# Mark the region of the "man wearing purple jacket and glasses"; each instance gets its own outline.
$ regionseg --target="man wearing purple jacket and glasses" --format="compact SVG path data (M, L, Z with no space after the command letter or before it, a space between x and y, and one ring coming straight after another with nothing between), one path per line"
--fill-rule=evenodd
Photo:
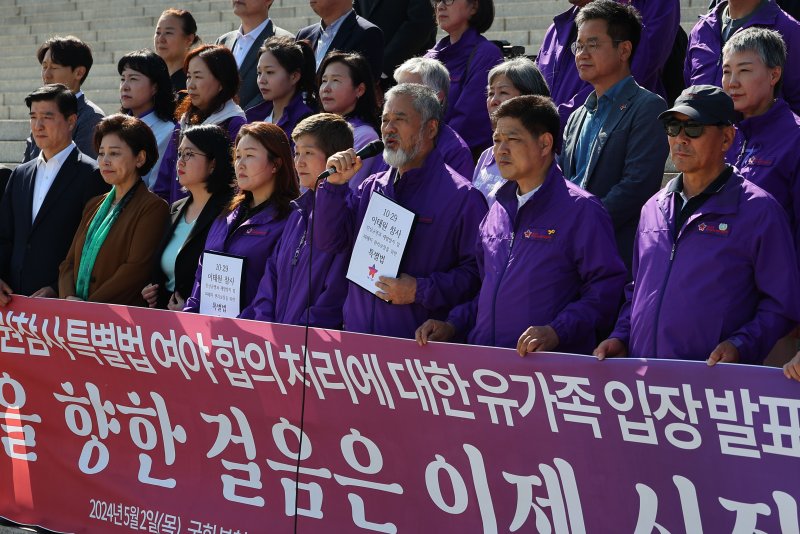
M800 321L800 276L786 213L770 194L748 181L724 161L725 153L734 141L734 101L718 87L704 85L688 87L675 102L675 106L659 115L669 136L672 161L681 174L645 204L640 219L633 260L633 281L626 289L627 299L611 336L593 351L600 360L610 355L707 361L708 365L719 363L761 363L775 343Z

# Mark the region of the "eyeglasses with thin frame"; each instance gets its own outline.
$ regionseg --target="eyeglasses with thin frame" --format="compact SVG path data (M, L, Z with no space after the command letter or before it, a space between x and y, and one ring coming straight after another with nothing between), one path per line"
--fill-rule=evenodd
M443 4L446 6L450 6L456 1L454 0L432 0L433 5L435 6L439 4Z
M570 45L570 49L575 57L581 54L585 51L590 54L595 53L601 45L602 43L595 39L590 39L585 43L574 42ZM615 46L625 40L611 40L611 43Z
M703 135L704 131L706 125L693 121L686 121L670 120L663 123L667 134L670 137L677 137L680 133L682 129L688 138L695 139Z
M200 156L208 158L209 156L203 153L194 151L190 149L186 149L182 151L179 150L177 154L179 162L181 160L187 163L192 160L196 156Z

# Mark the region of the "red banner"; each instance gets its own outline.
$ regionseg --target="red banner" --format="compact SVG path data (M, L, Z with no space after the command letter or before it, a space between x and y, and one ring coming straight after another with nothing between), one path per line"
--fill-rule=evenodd
M600 362L580 355L539 354L520 359L512 350L440 344L420 348L413 341L321 330L310 330L302 443L300 449L304 330L298 327L125 307L17 297L0 314L0 516L61 531L233 534L293 531L297 513L297 532L703 532L798 532L800 481L800 384L786 380L777 369L667 361L623 360ZM295 484L298 450L300 458L299 486Z

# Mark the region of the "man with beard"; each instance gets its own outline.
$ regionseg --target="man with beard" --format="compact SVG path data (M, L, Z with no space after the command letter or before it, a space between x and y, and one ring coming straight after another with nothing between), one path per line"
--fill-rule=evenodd
M417 327L429 319L445 319L453 307L472 298L479 289L478 269L474 253L479 223L488 209L482 194L471 186L470 182L445 165L439 152L433 149L442 113L441 105L432 89L416 84L400 84L387 92L382 118L382 136L385 146L383 157L390 167L387 171L368 177L355 192L346 184L361 167L361 161L353 149L334 154L325 165L337 169L318 189L314 242L319 249L332 253L351 250L373 193L381 194L416 214L416 223L406 247L398 278L380 277L376 284L379 290L375 295L350 282L343 312L345 330L391 336L413 338Z

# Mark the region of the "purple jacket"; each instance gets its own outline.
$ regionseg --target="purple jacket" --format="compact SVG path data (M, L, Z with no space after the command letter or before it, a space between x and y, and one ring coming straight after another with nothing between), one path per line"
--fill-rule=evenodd
M466 143L456 131L447 124L441 123L439 133L437 139L436 147L445 163L463 177L469 179L473 176L474 168L474 164L471 152ZM373 174L388 171L390 166L379 157L380 163L372 171Z
M493 146L483 152L479 158L475 167L472 180L473 186L483 193L490 208L495 201L495 196L499 188L507 182L500 174L493 153Z
M557 164L553 163L541 188L517 211L517 183L506 182L497 192L496 201L481 223L476 253L482 281L480 293L470 302L455 308L448 318L461 335L468 331L467 342L473 344L514 348L521 334L530 326L550 325L559 337L558 352L590 354L595 345L595 330L610 328L621 297L627 272L618 254L610 217L596 197L565 180Z
M309 326L322 328L337 329L342 327L342 309L347 293L346 274L349 258L345 253L331 254L313 247L311 277L309 282L309 261L310 249L307 238L307 232L313 200L313 192L307 191L293 203L294 209L287 219L285 228L273 254L269 257L264 275L260 282L257 295L250 306L241 313L241 318L288 324L305 325L308 310L310 310ZM311 307L308 306L309 284L311 282Z
M634 281L626 287L626 300L612 336L627 344L629 356L636 357L705 360L720 342L728 340L738 347L741 363L761 363L777 340L788 333L800 320L800 280L794 248L786 216L772 196L734 172L722 189L713 195L685 223L674 240L671 232L675 225L674 194L669 189L680 176L647 202L642 210L633 262Z
M285 109L280 119L275 124L283 129L290 141L292 140L292 133L296 125L303 119L315 113L313 109L306 105L303 99L302 91L298 91L294 95ZM246 121L248 124L259 121L263 121L272 114L273 106L272 101L263 101L263 102L246 110Z
M798 228L800 224L800 139L800 117L794 114L785 101L777 99L770 109L762 115L740 121L736 126L737 130L734 142L726 156L726 160L737 168L744 178L754 183L768 192L783 206L789 216L790 224L795 236L795 245L799 244Z
M222 215L215 220L209 231L204 250L221 252L246 258L244 270L244 286L241 298L241 305L243 310L253 301L264 273L267 261L282 234L287 218L277 220L273 203L243 222L228 238L228 232L241 208L237 207L233 212ZM198 313L200 304L200 283L202 275L202 255L201 255L191 296L186 302L184 311Z
M459 133L472 151L481 151L491 145L492 128L486 106L486 89L489 70L504 60L500 49L470 26L455 44L450 44L450 37L446 36L437 42L435 46L425 54L425 57L436 59L443 63L450 73L451 84L448 99L448 106L443 118L446 123Z
M721 39L722 21L722 14L728 3L724 0L708 13L702 15L691 31L684 68L684 79L687 86L703 84L721 86L722 74L722 52L723 44ZM786 44L787 52L787 59L782 78L782 96L796 113L800 113L800 70L797 66L796 55L800 55L800 23L784 12L773 0L759 9L740 31L748 27L763 27L776 30L781 34Z
M373 141L380 139L378 132L369 124L357 117L350 117L346 119L353 129L354 144L353 148L357 151ZM365 160L362 167L348 183L352 190L356 190L370 175L381 172L380 168L389 168L383 161L382 156L379 155L372 158Z
M478 270L474 254L478 226L487 209L482 195L465 179L444 164L437 150L432 150L421 168L409 170L394 184L395 169L371 176L354 192L346 185L334 185L324 180L317 192L317 218L314 238L320 249L333 253L345 252L348 258L373 192L380 192L416 214L416 221L399 271L417 278L416 302L406 305L388 304L351 282L344 307L344 326L346 330L399 337L412 338L417 327L429 318L444 319L453 307L472 298L479 288Z
M570 45L575 40L577 33L574 23L579 8L574 7L555 17L552 24L547 30L536 60L552 94L553 99L558 108L562 125L566 124L567 119L573 110L584 103L592 89L590 85L580 79L575 64L575 58L570 49ZM665 91L661 78L664 65L671 52L680 21L680 0L616 0L620 3L633 5L640 12L644 25L640 42L635 52L631 69L632 74L639 85L664 97Z

